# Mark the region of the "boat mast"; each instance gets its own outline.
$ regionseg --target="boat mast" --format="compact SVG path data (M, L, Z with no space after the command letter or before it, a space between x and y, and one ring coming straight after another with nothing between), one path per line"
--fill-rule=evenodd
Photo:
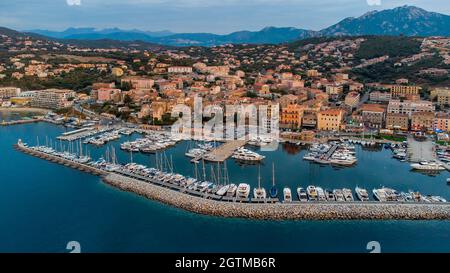
M206 181L206 172L204 159L202 159L203 177L204 181Z
M198 162L194 162L195 168L195 179L198 180L198 165L197 167Z
M275 173L274 162L272 165L272 181L274 187L275 185Z
M220 185L221 185L221 177L220 166L220 162L218 162L218 166L217 167L218 171L217 178L217 184Z
M258 189L261 189L261 180L260 169L260 165L258 165Z
M210 174L212 182L214 183L218 182L216 180L216 178L213 165L211 163L210 168Z

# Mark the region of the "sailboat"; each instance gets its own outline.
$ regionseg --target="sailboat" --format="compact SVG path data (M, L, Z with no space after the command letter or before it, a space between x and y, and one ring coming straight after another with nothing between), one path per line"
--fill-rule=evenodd
M270 190L270 194L271 198L277 198L278 194L278 190L275 184L275 177L274 166L274 162L272 165L272 186Z
M259 166L258 173L258 188L255 188L254 191L254 199L265 199L267 195L266 194L266 190L263 188L261 188L261 181L260 168Z

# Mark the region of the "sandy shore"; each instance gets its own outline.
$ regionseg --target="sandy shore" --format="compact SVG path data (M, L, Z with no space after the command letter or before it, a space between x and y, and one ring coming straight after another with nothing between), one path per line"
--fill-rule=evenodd
M51 110L39 108L28 108L24 107L16 108L10 108L0 107L0 112L13 112L24 113L31 112L29 113L43 114L47 114Z

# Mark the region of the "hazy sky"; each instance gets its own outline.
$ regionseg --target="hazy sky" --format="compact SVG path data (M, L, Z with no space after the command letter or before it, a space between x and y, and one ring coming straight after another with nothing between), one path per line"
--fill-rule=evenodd
M329 26L346 17L353 16L359 16L370 10L391 8L403 5L414 5L432 11L450 14L449 0L415 0L411 1L393 0L0 0L0 26L8 27L20 30L40 29L61 30L70 27L88 27L103 28L118 27L126 29L156 30L170 30L176 32L203 32L226 33L238 30L258 30L266 26L288 26L316 30Z

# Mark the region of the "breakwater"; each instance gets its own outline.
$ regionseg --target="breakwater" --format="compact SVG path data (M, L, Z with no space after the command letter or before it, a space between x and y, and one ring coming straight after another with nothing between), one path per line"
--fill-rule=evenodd
M102 176L104 181L108 184L122 190L132 192L150 199L195 213L221 217L244 218L267 220L450 220L450 203L391 203L369 202L357 202L341 203L337 202L325 203L316 202L312 203L249 203L225 202L191 195L145 181L98 169L88 165L75 162L31 149L23 145L17 144L15 148L27 154L83 171Z
M244 218L267 220L401 220L450 220L450 205L446 204L399 203L378 203L374 202L366 203L304 203L286 204L282 203L268 204L221 202L188 195L142 181L116 174L110 174L104 177L104 181L109 184L122 190L136 193L147 198L154 200L179 208L196 213L223 217Z
M2 121L0 124L0 126L7 126L18 125L34 123L39 122L44 120L41 118L34 118L32 119L27 119L11 121Z

